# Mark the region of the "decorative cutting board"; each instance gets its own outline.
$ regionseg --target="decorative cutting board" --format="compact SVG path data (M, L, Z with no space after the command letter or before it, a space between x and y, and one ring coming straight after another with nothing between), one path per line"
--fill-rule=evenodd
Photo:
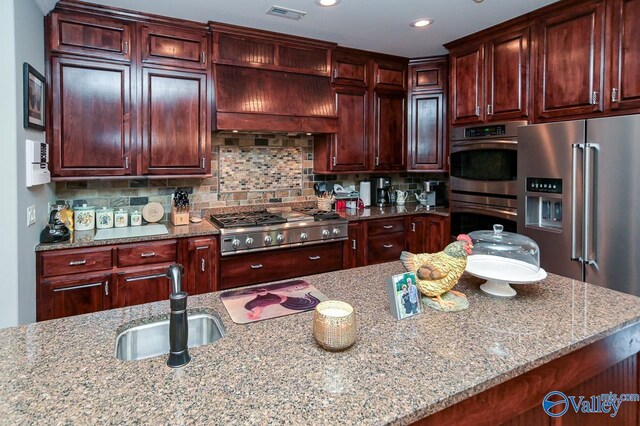
M274 318L312 310L321 302L327 300L326 296L306 281L300 280L294 280L285 282L228 291L221 294L220 298L232 319L235 323L242 324Z

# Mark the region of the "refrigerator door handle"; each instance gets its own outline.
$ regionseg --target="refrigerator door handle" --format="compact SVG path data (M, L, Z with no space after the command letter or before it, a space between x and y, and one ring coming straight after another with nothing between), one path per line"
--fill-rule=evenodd
M577 194L576 196L577 188L577 178L578 158L579 150L583 148L584 144L574 143L572 146L572 163L571 194L571 259L581 261L581 259L577 253L577 244L576 239L577 229Z
M582 256L585 264L596 264L596 258L591 259L590 247L592 238L593 224L595 213L593 207L594 194L595 182L592 181L592 169L591 150L595 150L596 154L600 151L600 145L592 143L585 143L584 168L584 211ZM594 163L596 170L598 165ZM594 160L597 162L597 155Z

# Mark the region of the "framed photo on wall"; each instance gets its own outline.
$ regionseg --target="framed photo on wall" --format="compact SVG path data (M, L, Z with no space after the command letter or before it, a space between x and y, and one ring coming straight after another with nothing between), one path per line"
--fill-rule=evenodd
M24 101L23 124L25 128L30 128L43 131L45 130L45 100L46 96L45 87L45 78L29 64L25 62L23 66L23 95Z

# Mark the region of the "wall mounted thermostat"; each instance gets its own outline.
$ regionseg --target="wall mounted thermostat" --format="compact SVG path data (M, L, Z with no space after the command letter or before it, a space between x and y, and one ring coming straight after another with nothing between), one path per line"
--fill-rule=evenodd
M45 184L50 182L50 173L48 168L49 156L49 150L48 145L44 142L39 142L30 140L26 140L26 186L31 187L37 185Z

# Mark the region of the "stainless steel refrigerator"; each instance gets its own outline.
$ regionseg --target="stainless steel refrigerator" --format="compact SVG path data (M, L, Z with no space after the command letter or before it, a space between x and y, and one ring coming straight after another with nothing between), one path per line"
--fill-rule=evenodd
M542 124L519 127L518 139L518 232L535 240L540 247L542 268L550 272L640 296L640 115L625 116Z

